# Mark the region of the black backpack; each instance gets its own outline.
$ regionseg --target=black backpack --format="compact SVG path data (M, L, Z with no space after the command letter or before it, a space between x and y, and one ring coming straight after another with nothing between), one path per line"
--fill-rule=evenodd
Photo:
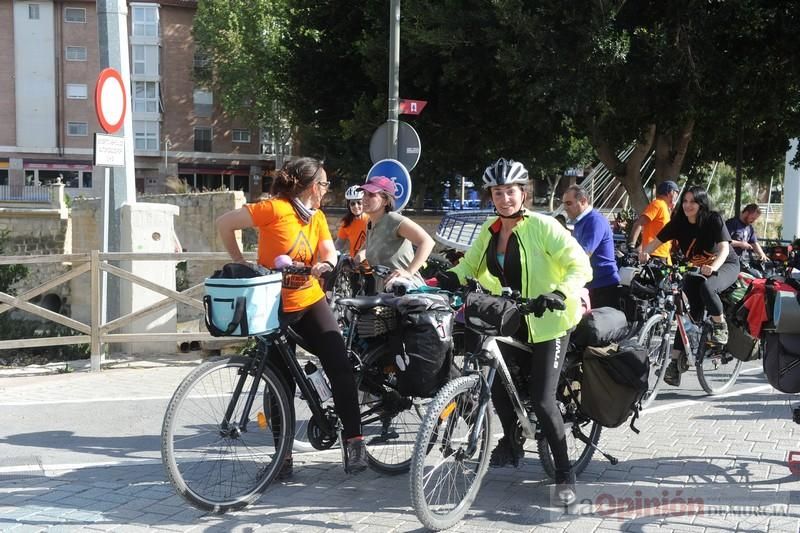
M617 344L613 343L605 347L586 347L583 357L583 378L581 386L581 409L589 417L605 427L619 427L633 415L630 426L635 433L640 431L633 425L638 417L642 398L648 389L649 361L646 350L634 340L630 339Z

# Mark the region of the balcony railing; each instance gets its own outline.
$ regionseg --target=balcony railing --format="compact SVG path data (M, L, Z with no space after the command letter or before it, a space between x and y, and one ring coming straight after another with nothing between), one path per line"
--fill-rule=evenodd
M0 202L48 203L50 203L54 192L53 186L28 186L0 185Z

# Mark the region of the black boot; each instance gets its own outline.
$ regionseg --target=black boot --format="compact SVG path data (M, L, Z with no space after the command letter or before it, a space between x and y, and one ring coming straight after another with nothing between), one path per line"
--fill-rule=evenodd
M561 505L568 506L575 502L577 498L576 489L576 478L572 468L566 470L556 469L555 479L556 487L555 489L556 497Z
M512 444L511 440L507 436L502 436L497 445L491 453L490 458L490 466L495 468L504 467L510 465L518 467L521 459L524 457L524 450L521 443L517 442Z
M664 382L672 386L676 387L680 385L681 381L681 373L679 369L677 360L673 359L670 362L664 373Z

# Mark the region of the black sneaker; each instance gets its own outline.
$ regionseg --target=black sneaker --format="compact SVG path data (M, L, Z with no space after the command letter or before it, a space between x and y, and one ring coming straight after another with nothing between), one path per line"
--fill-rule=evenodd
M727 345L728 341L728 329L727 324L724 320L721 322L712 322L712 327L711 342L718 345L722 346Z
M365 444L363 438L357 438L345 441L344 466L345 472L349 474L354 474L365 471L368 466Z
M290 479L293 475L293 456L288 456L285 460L278 473L276 477L277 480L282 481Z
M673 359L670 362L665 371L664 376L664 382L672 386L676 387L680 385L681 381L681 373L679 369L677 360Z
M519 467L520 460L524 457L524 450L521 443L512 445L510 440L505 435L499 439L497 446L492 451L490 457L490 466L496 468L504 467L510 465L515 467Z
M565 472L560 470L556 470L556 486L555 493L556 497L561 505L568 506L576 501L577 497L575 483L576 485L576 480L574 472L571 469Z

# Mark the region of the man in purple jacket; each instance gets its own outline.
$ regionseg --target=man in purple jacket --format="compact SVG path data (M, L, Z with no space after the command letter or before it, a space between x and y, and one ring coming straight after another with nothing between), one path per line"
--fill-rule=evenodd
M562 204L568 216L568 222L574 225L573 236L589 256L594 278L587 286L592 307L611 307L619 309L620 305L620 279L616 262L613 238L609 221L598 211L591 207L585 190L579 186L571 185L562 196Z

